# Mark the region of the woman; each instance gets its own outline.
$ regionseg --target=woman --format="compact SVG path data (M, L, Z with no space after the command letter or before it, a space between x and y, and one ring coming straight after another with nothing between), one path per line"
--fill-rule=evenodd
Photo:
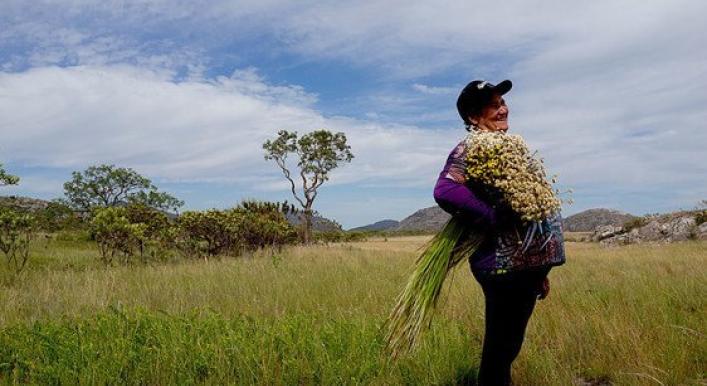
M479 385L509 385L511 381L511 364L519 353L527 324L537 299L544 299L549 292L548 267L510 272L494 272L493 268L508 235L518 235L517 228L522 225L512 211L491 198L486 190L467 179L465 168L465 141L461 141L451 152L435 186L434 197L441 208L455 216L463 216L488 235L482 245L469 259L473 275L481 286L485 297L485 334L478 377ZM457 102L458 111L468 130L507 132L508 128L508 108L502 96L512 88L511 81L505 80L496 85L484 81L476 80L468 84L462 91Z

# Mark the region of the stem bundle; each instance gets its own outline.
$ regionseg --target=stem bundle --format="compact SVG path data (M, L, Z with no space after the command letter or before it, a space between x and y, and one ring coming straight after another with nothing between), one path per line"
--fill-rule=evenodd
M419 342L419 338L423 329L429 328L445 280L449 273L456 265L470 256L478 247L483 239L483 234L470 229L460 218L452 217L438 234L427 244L425 249L416 262L415 268L386 323L387 330L386 343L387 350L392 358L396 358L400 355L415 348Z

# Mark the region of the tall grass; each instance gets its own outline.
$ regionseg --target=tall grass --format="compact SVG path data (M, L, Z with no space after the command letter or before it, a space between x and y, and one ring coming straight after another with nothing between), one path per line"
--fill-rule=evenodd
M458 269L447 286L431 331L415 354L391 365L383 357L383 332L380 328L406 280L417 253L428 237L385 238L325 247L293 247L276 256L265 254L245 258L104 268L97 260L97 250L83 242L40 242L33 246L31 266L19 277L11 278L7 272L0 272L0 381L40 383L143 383L388 384L455 384L474 379L483 332L483 296L466 268ZM707 243L690 242L660 246L644 245L608 249L589 243L568 243L568 263L550 272L552 288L549 299L539 302L529 326L523 350L514 367L514 382L523 385L568 385L574 382L604 379L616 384L704 384L707 365L707 296Z

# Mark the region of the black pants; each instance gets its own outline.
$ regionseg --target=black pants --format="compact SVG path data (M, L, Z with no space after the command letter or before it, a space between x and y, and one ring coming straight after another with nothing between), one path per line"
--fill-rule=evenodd
M530 271L516 272L499 275L486 275L473 273L483 290L485 297L485 333L481 361L478 378L478 386L510 385L511 379L511 364L519 353L522 345L527 324L532 313L543 281L550 269L544 269L539 271Z

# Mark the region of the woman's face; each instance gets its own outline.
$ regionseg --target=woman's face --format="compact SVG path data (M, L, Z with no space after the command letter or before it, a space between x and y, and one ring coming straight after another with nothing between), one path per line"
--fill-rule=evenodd
M494 94L489 104L484 107L479 116L470 118L471 120L480 130L505 132L509 129L508 120L508 115L509 111L504 99L499 94Z

